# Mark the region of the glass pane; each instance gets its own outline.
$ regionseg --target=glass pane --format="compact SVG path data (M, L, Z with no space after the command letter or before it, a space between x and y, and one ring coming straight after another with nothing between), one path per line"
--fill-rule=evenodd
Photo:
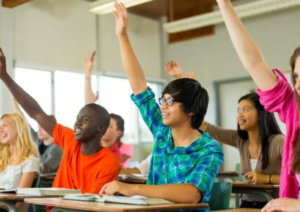
M114 113L120 115L124 119L125 123L125 131L122 140L125 143L133 143L137 142L136 139L137 124L136 122L137 118L136 113L137 115L137 109L130 97L132 93L129 83L127 79L123 79L117 78L100 76L99 90L100 92L99 94L100 104L107 109L109 113Z
M51 96L52 91L51 88L51 72L47 71L43 71L27 69L19 68L15 68L15 79L18 84L37 101L45 112L50 115L51 113L52 115L51 104L52 103ZM30 118L29 117L24 111L23 113L31 126L32 126L33 129L37 131L38 126L37 122Z
M139 119L139 131L141 142L152 142L153 140L153 136L149 129L145 123L140 113L138 113ZM158 102L158 99L161 95L161 85L156 83L147 83L148 85L152 90L154 92L156 101Z
M69 127L73 129L76 118L80 110L84 105L84 74L70 72L60 71L55 71L55 77L54 75L55 83L54 91L55 93L55 114L58 122L65 126ZM96 76L92 76L92 87L95 92L97 83Z

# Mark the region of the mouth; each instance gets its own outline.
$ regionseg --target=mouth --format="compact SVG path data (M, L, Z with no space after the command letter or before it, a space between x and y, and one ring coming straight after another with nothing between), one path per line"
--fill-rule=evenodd
M162 112L162 118L164 119L168 117L170 115L168 114L170 113Z
M77 128L74 129L75 136L77 136L81 134L82 130L83 129Z
M245 124L246 122L247 121L243 119L239 119L241 120L238 120L238 123L240 126Z
M7 134L1 134L0 137L1 139L5 139L7 136Z

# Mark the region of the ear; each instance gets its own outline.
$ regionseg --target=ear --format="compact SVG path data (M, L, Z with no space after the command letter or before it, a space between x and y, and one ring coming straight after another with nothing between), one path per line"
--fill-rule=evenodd
M104 129L105 129L104 125L100 125L97 130L99 132L103 133Z
M193 113L188 113L188 116L193 116L195 114Z
M117 130L117 136L120 137L123 135L123 131L119 130Z

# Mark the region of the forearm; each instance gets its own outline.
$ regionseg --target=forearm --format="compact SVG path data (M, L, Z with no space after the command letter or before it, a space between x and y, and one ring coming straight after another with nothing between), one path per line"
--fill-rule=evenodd
M280 175L271 175L270 182L270 184L274 184L279 185L280 183Z
M85 76L85 85L84 89L85 95L85 104L87 104L94 103L95 99L95 96L92 90L91 77L92 76Z
M27 93L17 84L14 81L7 73L6 75L2 77L2 80L10 91L16 100L24 109L31 118L36 119L36 116L42 113L44 113L43 111L36 101Z
M123 34L125 35L120 35L118 36L120 47L122 59L125 71L130 83L132 90L135 95L141 93L147 89L147 85L145 76L143 71L135 55L131 45L127 34Z
M241 61L246 69L249 71L259 64L263 63L264 61L263 57L258 47L249 34L243 25L230 2L227 2L223 3L219 3L219 6L222 14L231 39L234 46L239 56Z
M136 195L147 196L145 197L154 198L158 198L170 200L170 201L178 203L197 203L202 199L202 195L198 188L191 184L178 184L156 185L143 185L137 184L139 185L132 185L136 187L135 190Z

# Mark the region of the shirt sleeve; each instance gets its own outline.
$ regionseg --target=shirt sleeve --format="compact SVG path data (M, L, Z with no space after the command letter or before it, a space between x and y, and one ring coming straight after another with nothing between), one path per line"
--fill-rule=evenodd
M36 157L32 156L31 155L28 159L23 162L22 167L22 173L34 172L39 173L39 161Z
M143 119L153 135L155 135L157 130L160 125L162 125L162 118L161 111L159 106L156 102L155 100L155 96L153 92L149 87L147 90L141 93L136 95L132 95L131 98L138 108Z
M57 172L58 168L60 164L63 153L61 147L59 146L54 145L48 153L47 151L48 157L41 165L41 173L52 173Z
M213 139L217 141L237 148L239 146L238 144L240 140L240 138L237 132L237 130L234 130L222 128L208 123L207 130L206 130Z
M266 91L262 91L259 89L257 89L257 93L259 94L261 103L265 108L268 112L277 112L281 121L285 123L286 123L286 119L290 116L289 115L294 113L293 108L297 108L295 94L294 96L294 92L291 87L287 80L281 72L277 70L273 70L274 74L277 73L281 76L277 76L277 84L271 89Z
M135 167L140 170L141 174L148 174L151 161L152 155L151 153L148 157Z
M224 159L223 156L222 152L212 152L203 156L197 163L191 174L186 178L185 183L190 183L197 187L201 192L202 193L202 197L201 202L206 203L209 201L210 195L211 190L216 178L220 164L222 164Z
M57 145L61 146L63 150L69 148L67 147L72 146L76 145L75 137L74 132L73 130L69 128L59 124L56 124L53 130L53 137L56 145Z

